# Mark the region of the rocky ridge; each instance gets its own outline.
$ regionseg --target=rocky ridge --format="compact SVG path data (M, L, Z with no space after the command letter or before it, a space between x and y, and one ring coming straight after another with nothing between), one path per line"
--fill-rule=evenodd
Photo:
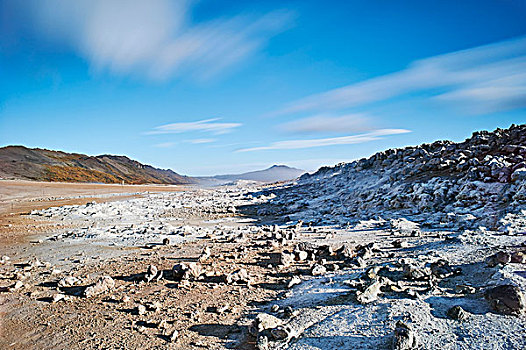
M503 231L525 231L526 221L516 219L525 215L526 201L526 125L513 125L507 129L497 129L493 132L483 131L476 132L464 142L438 141L434 143L400 149L392 149L377 153L369 158L322 168L312 174L305 174L293 185L273 191L277 196L267 208L260 209L259 214L279 213L294 219L301 219L307 222L339 224L356 223L361 220L376 219L383 223L390 223L383 219L410 218L421 225L438 228L474 228L482 226Z

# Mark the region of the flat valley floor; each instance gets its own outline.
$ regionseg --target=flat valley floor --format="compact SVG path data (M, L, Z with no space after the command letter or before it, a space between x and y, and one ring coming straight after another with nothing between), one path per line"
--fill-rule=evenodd
M374 221L365 221L358 225L345 227L299 225L284 218L256 215L258 209L273 198L258 186L203 188L168 186L136 186L38 183L0 180L0 349L252 349L256 348L281 349L392 349L393 333L398 320L410 325L421 349L526 349L526 316L504 315L494 312L484 297L484 289L504 283L512 283L526 290L526 265L517 263L487 267L486 258L501 249L515 252L524 250L524 235L503 235L492 232L423 230L417 236L402 230L395 232ZM425 270L425 265L445 261L443 277L427 279L410 279L405 271L408 265ZM285 331L284 340L275 332L264 337L264 323L258 337L248 330L258 314L270 314L268 329ZM109 275L114 284L94 295L86 297L86 289L99 281ZM465 319L452 319L447 312L455 305L463 308ZM176 276L182 265L191 267L182 278ZM355 249L356 254L337 250L344 245ZM382 281L377 289L372 281ZM283 261L290 252L291 261ZM352 264L345 259L353 255Z

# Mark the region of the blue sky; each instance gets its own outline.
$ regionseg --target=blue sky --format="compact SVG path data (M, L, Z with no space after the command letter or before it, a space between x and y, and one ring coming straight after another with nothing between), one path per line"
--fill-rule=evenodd
M512 0L478 1L397 1L393 0L333 1L253 1L89 0L0 0L0 146L15 144L90 154L123 154L140 161L188 175L204 175L241 172L283 163L309 170L370 155L384 149L443 139L463 140L475 130L492 129L526 121L526 1Z

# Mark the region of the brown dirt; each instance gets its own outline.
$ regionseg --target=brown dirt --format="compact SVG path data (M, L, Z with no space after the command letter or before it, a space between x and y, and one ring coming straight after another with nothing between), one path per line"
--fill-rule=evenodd
M80 277L90 275L94 276L111 275L116 281L117 286L113 292L89 299L74 296L71 301L51 303L50 299L55 292L54 286L59 277L45 273L46 268L33 269L35 276L27 280L20 292L0 294L0 319L4 320L0 328L1 333L0 348L21 349L150 349L166 348L175 349L208 349L223 348L227 346L227 339L231 336L242 338L241 349L253 348L252 340L245 337L244 327L237 322L259 303L273 298L282 285L282 279L267 274L265 267L257 263L262 259L255 250L238 257L232 255L234 244L224 243L213 244L213 259L203 264L206 269L219 275L192 282L185 286L169 279L147 283L133 281L130 277L145 270L149 264L155 264L159 269L168 270L177 262L194 260L207 242L200 242L177 247L162 247L154 251L148 250L131 251L121 258L112 259L96 264L79 264L72 270L72 274ZM255 280L255 286L230 285L220 282L224 273L231 272L241 267L246 268ZM161 302L161 309L139 316L133 311L137 305L155 301ZM177 341L169 342L157 324L163 320L167 321L169 334L176 330L180 333ZM228 305L228 310L222 314L214 313L211 308ZM129 296L131 301L124 303L118 301L124 296ZM4 276L0 281L4 286L9 279Z
M141 196L143 192L172 192L184 190L185 186L165 185L125 185L78 183L44 182L17 180L0 180L0 246L5 246L12 243L19 243L27 241L28 236L49 231L53 226L56 230L61 224L36 222L28 219L26 215L33 210L37 210L66 205L82 205L92 201L107 202L121 200ZM118 196L108 197L99 197L100 195L120 194ZM81 196L83 198L71 198Z
M78 195L93 195L150 191L174 191L182 188L171 186L130 186L42 183L2 181L0 205L0 244L4 253L12 257L12 262L0 266L0 349L222 349L232 344L232 338L242 339L237 346L242 349L253 349L253 339L246 336L245 326L239 323L263 302L275 299L288 277L269 269L266 254L274 249L264 246L264 241L249 240L245 243L233 243L204 239L178 246L156 246L152 249L132 247L125 248L111 247L96 248L88 244L72 247L65 243L46 240L37 244L35 240L66 228L63 223L47 219L34 220L23 214L32 210L67 204L82 204L94 199L98 201L119 200L127 197L60 199L51 198ZM202 264L210 275L202 280L192 281L185 285L167 278L156 282L145 283L132 279L133 275L145 272L149 263L169 272L175 263L183 261L195 261L205 246L212 247L212 258ZM82 279L82 286L92 283L101 275L113 276L117 287L111 292L90 299L72 295L70 300L51 303L52 296L59 292L56 284L59 279L70 274ZM37 257L42 261L48 261L59 250L67 251L59 266L28 267L29 276L22 279L25 286L16 290L8 290L20 277L15 276L29 257ZM224 275L240 268L246 268L253 279L253 286L224 284ZM149 311L144 315L138 315L133 311L137 305L155 301L162 303L160 311ZM165 337L177 329L179 336L175 342L171 342ZM228 305L227 311L221 314L213 312L213 308ZM163 319L167 324L166 332L157 325ZM96 257L96 249L110 253ZM132 298L129 302L119 302L125 296ZM62 272L52 274L58 267Z

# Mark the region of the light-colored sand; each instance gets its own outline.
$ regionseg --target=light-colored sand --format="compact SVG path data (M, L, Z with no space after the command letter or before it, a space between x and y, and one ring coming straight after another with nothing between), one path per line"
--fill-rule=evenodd
M175 192L184 190L188 187L171 185L129 185L107 184L78 183L44 182L17 180L0 180L0 245L4 246L14 243L24 242L31 235L49 230L47 225L34 225L25 215L33 210L37 210L66 205L81 205L91 201L106 202L140 197L146 193Z
M129 185L107 184L79 183L47 182L43 182L18 180L0 180L0 214L10 213L14 213L21 210L35 209L53 205L54 206L74 203L63 203L69 201L86 202L93 198L107 198L114 194L125 195L127 194L132 195L144 192L172 192L184 190L184 186L170 185ZM49 202L50 205L45 205Z

